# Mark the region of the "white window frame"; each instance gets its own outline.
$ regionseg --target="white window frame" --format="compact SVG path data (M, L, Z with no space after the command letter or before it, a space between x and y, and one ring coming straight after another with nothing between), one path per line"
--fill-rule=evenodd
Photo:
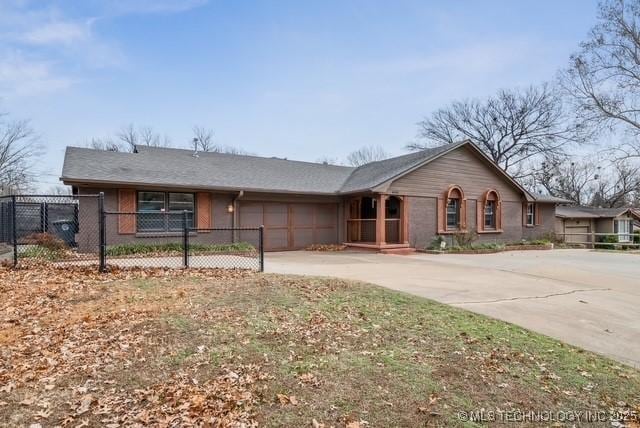
M535 203L527 203L526 212L526 225L529 226L535 226Z
M446 210L445 208L446 214L446 228L449 230L457 230L460 228L461 218L461 204L460 199L456 198L451 198L447 201ZM449 216L455 216L455 225L449 223ZM450 208L455 208L451 211Z
M489 230L496 229L496 203L493 199L485 202L484 217L484 228ZM487 223L488 218L490 220L488 224Z
M633 221L629 219L623 219L619 220L615 220L616 224L616 228L618 236L618 242L623 243L627 243L632 242L633 238L632 230L633 228Z

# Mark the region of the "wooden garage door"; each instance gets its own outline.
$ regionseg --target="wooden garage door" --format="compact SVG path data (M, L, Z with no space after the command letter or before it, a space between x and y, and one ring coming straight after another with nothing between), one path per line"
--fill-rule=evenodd
M588 235L589 231L589 226L574 226L572 227L566 227L565 233L567 234L564 242L571 243L590 243L590 236ZM570 235L575 233L579 235ZM581 234L586 234L582 236Z
M239 216L240 227L255 227L265 225L265 250L271 251L280 250L302 249L312 244L333 244L338 242L338 234L337 220L338 204L307 203L251 202L241 202Z

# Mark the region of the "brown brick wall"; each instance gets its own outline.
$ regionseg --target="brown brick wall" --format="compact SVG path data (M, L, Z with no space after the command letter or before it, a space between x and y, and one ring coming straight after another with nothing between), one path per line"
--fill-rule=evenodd
M540 212L543 218L543 224L532 228L523 228L522 223L522 203L505 201L502 203L503 215L502 220L503 232L479 234L477 242L497 242L504 243L517 242L523 239L537 239L546 233L554 230L555 210L553 204L543 204L540 208ZM409 208L409 244L416 248L426 248L437 235L437 203L436 198L422 197L411 197ZM476 214L477 200L467 199L467 218L468 230L475 230L476 224ZM447 238L449 243L453 238Z
M556 228L555 205L552 204L538 203L538 213L542 221L539 221L538 224L533 227L523 227L523 238L531 240L540 239L554 233Z
M98 232L97 199L82 199L79 216L79 232L76 237L80 251L94 251L98 241ZM161 238L163 242L171 242L179 240L179 236L172 236L160 238L135 234L121 234L118 230L118 215L106 215L106 237L107 245L113 245L137 242L159 242ZM234 195L212 193L212 216L213 227L232 227L232 214L228 213L227 207L231 202ZM80 194L97 194L104 191L105 196L104 205L107 212L118 212L118 189L110 188L87 188L83 187ZM213 239L222 240L227 238L223 234L230 236L230 232L215 232L215 237L210 233L197 234L191 238L193 242L211 243Z

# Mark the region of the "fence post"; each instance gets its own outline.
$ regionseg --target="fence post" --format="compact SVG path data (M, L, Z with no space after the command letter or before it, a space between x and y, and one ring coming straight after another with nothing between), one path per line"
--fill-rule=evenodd
M12 230L13 252L13 264L16 268L18 264L18 253L17 232L17 226L16 221L17 223L16 206L16 196L12 194Z
M103 273L106 272L106 216L104 208L104 192L100 192L98 200L99 218L99 271Z
M42 202L40 205L41 225L41 229L42 233L44 233L48 232L48 224L47 226L48 220L48 207L46 202Z
M259 226L259 248L260 246L259 253L259 268L260 272L264 272L264 225Z
M184 268L189 268L189 243L188 232L189 234L188 225L188 210L183 210L183 216L182 220L183 224L183 264Z

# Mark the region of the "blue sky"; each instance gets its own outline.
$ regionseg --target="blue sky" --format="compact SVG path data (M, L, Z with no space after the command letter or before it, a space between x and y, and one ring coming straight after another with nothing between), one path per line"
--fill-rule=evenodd
M340 158L363 145L380 145L393 154L403 153L405 144L415 140L418 120L455 99L481 97L503 87L523 86L552 79L595 22L596 1L577 0L549 1L328 1L84 0L54 1L0 0L0 111L9 112L15 118L29 118L46 148L37 185L43 190L58 183L65 145L83 145L88 138L110 136L127 123L150 127L170 137L176 147L188 144L194 124L215 129L217 143L240 147L255 154L313 161L324 156Z

